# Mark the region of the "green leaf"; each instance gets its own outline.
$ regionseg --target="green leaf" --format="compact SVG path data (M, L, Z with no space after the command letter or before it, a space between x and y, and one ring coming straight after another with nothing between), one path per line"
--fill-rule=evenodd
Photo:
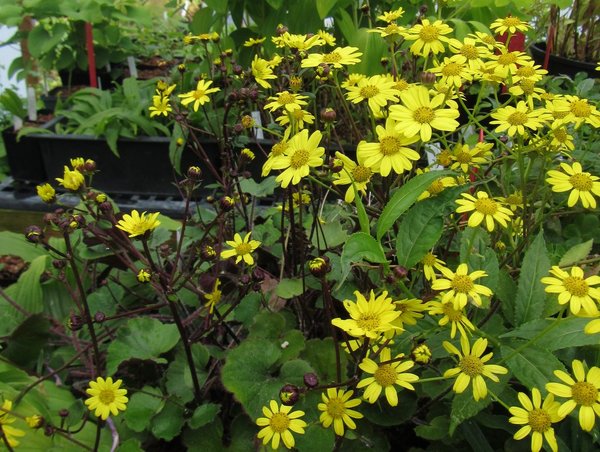
M544 286L541 282L541 278L547 275L550 268L550 264L543 235L543 231L540 232L531 245L525 254L519 278L517 294L515 301L515 324L520 325L529 321L540 318L543 312L546 301Z
M284 299L290 299L303 293L303 286L301 278L293 279L283 278L278 284L276 288L275 293L280 297Z
M561 267L569 266L575 264L579 261L584 260L591 252L593 245L594 240L591 239L583 243L578 244L570 248L563 256L560 260L558 265Z
M516 378L525 386L530 389L536 387L540 389L545 388L546 383L555 379L553 372L555 370L565 370L563 364L549 351L535 346L529 346L518 352L514 349L523 346L527 342L514 340L511 347L507 345L501 347L501 353L507 365Z
M454 433L455 429L464 421L471 418L476 415L490 404L492 400L488 393L487 398L476 401L475 402L472 391L472 382L463 393L453 395L450 417L449 433L451 437ZM495 393L499 392L494 388ZM489 380L485 383L489 384Z
M184 424L183 411L184 413L184 407L179 404L176 404L168 400L164 408L156 415L152 418L151 432L157 438L169 441L176 437L180 432Z
M321 20L325 18L326 17L337 2L337 0L316 0L316 8L318 13Z
M432 441L440 440L447 437L450 423L447 416L437 416L430 421L427 425L419 425L415 427L415 431L416 435L422 438Z
M198 407L194 412L191 419L187 422L190 428L195 429L203 426L212 422L221 409L220 405L212 403L208 403Z
M399 404L395 407L389 406L386 401L375 404L369 404L365 403L361 406L360 410L369 421L377 425L384 426L388 426L401 425L410 419L415 411L417 406L417 399L413 392L404 390L400 390L398 394ZM385 399L385 394L381 396Z
M486 272L487 276L477 282L488 287L495 293L498 281L499 267L497 258L493 249L489 246L490 240L489 234L483 229L479 228L466 228L461 235L460 256L460 261L468 264L470 270L482 270Z
M125 360L132 358L146 359L153 360L157 362L164 362L164 359L159 358L160 355L170 350L176 345L180 338L176 325L172 324L163 324L159 320L147 317L130 319L127 324L121 327L117 334L117 338L108 346L107 365L107 374L111 375L115 373L120 363Z
M131 395L127 405L127 409L123 414L127 427L136 432L142 432L150 426L152 418L155 414L161 411L165 403L162 392L158 388L154 388L149 386L144 386L140 392L136 392Z
M514 280L505 270L501 270L498 275L498 282L495 295L501 302L501 308L504 315L511 325L514 325L514 317L515 311L514 302L517 290L517 286Z
M228 0L205 0L205 2L208 7L213 9L219 13L224 14L226 14L228 10Z
M371 262L376 263L387 264L387 260L381 244L369 235L362 232L358 232L351 235L344 246L341 257L341 263L343 270L342 277L339 283L339 287L344 282L351 270L351 264L365 259Z
M14 330L8 340L8 344L1 354L11 361L24 368L28 368L38 360L40 352L50 336L49 333L50 323L42 314L35 314L29 317Z
M168 394L178 396L185 404L194 398L193 389L193 382L191 373L183 346L180 346L177 350L175 360L170 363L166 373L166 386ZM200 385L204 384L207 375L204 370L209 358L209 353L205 346L201 344L191 344L191 351L195 369Z
M389 231L398 218L415 203L418 197L436 180L440 177L452 174L448 171L433 171L415 176L395 192L384 208L382 213L377 223L377 240L381 240L384 234Z
M43 303L43 296L42 287L40 281L40 277L46 269L47 255L35 257L31 263L28 269L20 275L18 281L10 286L6 290L6 294L25 310L32 314L42 312L44 308Z
M276 187L277 187L276 178L275 176L269 176L258 183L251 178L245 179L240 180L240 187L242 191L256 197L264 197L273 194Z
M0 234L0 249L3 255L7 255L8 254L18 256L25 261L30 262L36 258L47 254L42 246L37 246L27 241L23 235L8 231L2 231Z
M300 357L306 360L315 370L321 382L325 384L336 380L336 357L335 346L332 338L328 337L324 339L311 339L306 341L305 348ZM340 365L342 374L342 378L346 376L347 354L339 353Z
M471 446L473 450L480 452L494 452L494 449L490 445L488 440L482 431L478 423L472 420L469 420L463 423L462 423L460 428L463 434L467 441Z
M551 331L535 341L535 346L544 350L553 351L567 348L598 344L598 336L582 334L584 327L591 320L588 318L568 317L560 319L539 319L528 322L511 331L500 336L501 339L514 337L529 340L535 337L551 325L554 325Z

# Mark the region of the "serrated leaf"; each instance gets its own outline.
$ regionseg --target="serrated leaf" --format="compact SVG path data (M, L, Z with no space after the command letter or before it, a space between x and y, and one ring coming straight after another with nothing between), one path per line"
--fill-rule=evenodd
M540 389L545 387L545 384L554 380L553 370L565 370L563 365L550 351L534 346L529 346L518 352L515 349L525 344L525 341L514 340L511 346L506 345L501 347L501 354L510 370L521 383L528 388L536 387Z
M514 319L515 311L514 302L517 290L517 285L511 276L504 270L500 270L498 277L498 283L496 289L495 295L501 302L501 308L504 315L510 324L510 325L514 325Z
M377 240L381 240L384 234L389 231L398 218L415 203L418 197L436 180L440 177L448 175L452 173L448 171L433 171L415 176L397 190L394 193L384 208L382 213L377 223L376 232Z
M543 231L540 232L531 245L525 254L519 278L517 294L515 301L515 324L520 325L529 321L540 318L543 312L546 298L543 284L541 282L541 278L547 275L550 268L550 261L547 254L546 246L543 235Z
M535 341L535 346L544 350L553 351L567 348L598 344L598 336L582 334L583 329L590 320L588 318L568 317L561 319L539 319L528 322L513 330L500 336L501 339L514 337L528 340L534 338L545 329L553 325L552 330Z
M127 410L123 413L125 422L130 429L136 432L141 432L148 428L151 422L153 416L161 410L165 403L162 392L158 388L154 388L149 386L144 386L141 391L133 393L129 398L127 405Z
M351 270L351 264L362 261L364 259L374 263L378 263L387 264L387 260L381 244L368 234L362 232L358 232L351 235L344 246L341 257L341 263L343 270L342 277L339 283L338 287L342 285Z
M221 409L220 405L212 403L208 403L198 407L194 412L191 419L187 422L190 428L195 429L205 425L212 422Z
M558 264L560 267L564 267L572 265L586 258L591 252L593 245L594 241L595 240L591 239L583 243L578 244L572 247L563 255Z
M111 375L115 373L120 363L125 360L132 358L145 359L153 360L158 362L161 354L169 351L176 345L180 338L176 325L172 324L164 324L158 320L147 317L131 319L123 326L118 330L117 337L108 347L107 364L107 374Z

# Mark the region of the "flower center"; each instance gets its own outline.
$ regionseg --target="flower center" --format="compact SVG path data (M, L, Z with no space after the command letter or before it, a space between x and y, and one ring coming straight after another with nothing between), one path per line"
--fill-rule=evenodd
M517 59L517 56L512 52L508 52L510 53L503 54L498 57L498 64L504 66L508 66L508 65L516 63Z
M238 245L237 245L235 249L237 254L241 256L242 255L249 254L252 250L252 248L250 244L245 242Z
M371 176L372 172L370 168L361 165L357 165L352 171L352 174L355 181L356 182L368 182Z
M271 154L274 156L278 156L283 154L287 148L288 146L286 142L279 142L274 145L271 150Z
M486 34L481 37L482 42L483 42L488 45L492 46L496 46L497 42L495 38L492 36L488 34Z
M297 149L291 157L290 167L297 169L307 164L310 158L310 154L307 150L303 149Z
M388 364L380 365L374 374L374 378L377 383L383 387L391 386L396 382L397 378L397 374L394 368Z
M512 194L510 194L506 199L506 203L512 205L521 205L523 201L522 200L522 196L518 194L514 193Z
M577 100L572 102L570 106L570 111L577 117L589 117L591 113L591 109L586 100Z
M359 327L365 331L373 331L377 329L380 324L380 320L378 315L368 313L370 314L363 314L356 322Z
M427 191L432 195L438 194L444 190L444 184L441 178L435 181L431 184L427 190Z
M522 80L519 85L525 94L532 94L534 91L535 83L531 80Z
M585 280L579 277L569 276L563 280L563 283L568 292L577 297L585 297L588 293L588 285Z
M423 265L430 266L434 266L434 265L436 262L436 257L433 253L429 252L422 258L421 262Z
M409 84L406 80L402 79L401 79L397 81L396 82L394 88L400 91L402 91L408 88Z
M417 122L422 124L426 123L430 123L435 117L434 110L428 107L421 106L417 108L413 113L413 119Z
M510 115L507 119L507 121L510 125L515 126L522 125L526 123L528 119L527 114L523 112L519 111L516 111Z
M441 73L445 76L459 76L461 72L462 68L458 63L453 62L446 64L442 69Z
M452 158L451 154L449 150L445 150L441 152L436 156L436 163L440 165L445 167L451 164L452 162Z
M455 159L460 163L469 163L471 160L471 156L468 152L460 151L455 155Z
M366 99L373 97L379 94L379 89L376 87L372 85L367 85L369 86L362 87L360 90L360 96Z
M273 431L280 434L284 432L288 429L290 423L290 419L286 414L278 412L280 413L274 413L270 420L270 426Z
M517 76L524 77L531 77L535 75L536 75L535 69L530 66L522 66L517 69L516 74Z
M401 29L400 28L397 24L390 24L383 29L385 30L383 30L386 35L399 34L400 34Z
M293 118L297 121L300 121L304 119L305 112L304 111L300 109L301 110L295 110L292 114Z
M444 314L448 317L451 322L460 322L462 319L462 312L463 311L454 309L452 301L448 303L443 303L442 306L442 310Z
M323 62L326 63L336 63L342 60L342 56L339 53L335 52L330 52L332 53L324 54L323 57Z
M592 383L586 382L581 381L574 384L571 389L572 391L572 397L575 402L579 405L590 406L594 405L597 399L598 395L598 390Z
M474 284L472 279L467 275L455 275L451 283L452 287L456 292L463 293L468 293L474 288Z
M590 191L593 187L593 182L588 173L578 173L580 174L575 174L569 178L569 182L572 184L575 189L582 191Z
M105 405L109 405L114 402L115 398L115 394L113 390L107 389L105 389L100 391L98 397L101 403Z
M461 47L460 52L463 56L470 60L470 59L474 59L478 58L478 52L477 48L473 45L469 44L466 44Z
M393 155L399 151L401 146L397 138L390 136L380 139L380 147L381 153L385 156Z
M528 422L533 431L536 432L543 433L551 427L551 418L547 411L541 408L536 408L529 412Z
M482 363L481 359L475 356L471 355L466 355L459 361L459 366L463 373L471 377L473 377L481 374L484 368L484 364Z
M336 398L331 398L327 404L327 412L331 417L336 418L341 418L345 414L345 410L344 403L341 398L334 397Z
M290 94L291 93L283 92L285 93L280 93L277 101L278 103L283 105L287 104L294 103L296 99L295 99L294 95Z
M424 25L421 29L419 33L419 37L422 41L427 42L431 42L437 40L439 34L438 30L435 26L431 25Z
M507 17L503 19L503 25L507 27L512 27L520 25L521 23L520 19L519 19L515 17Z
M562 143L568 140L568 135L565 129L564 128L554 129L553 134L554 138L558 141Z
M483 198L481 199L477 199L474 203L475 209L479 212L485 215L494 215L498 209L497 204L494 200L487 198Z

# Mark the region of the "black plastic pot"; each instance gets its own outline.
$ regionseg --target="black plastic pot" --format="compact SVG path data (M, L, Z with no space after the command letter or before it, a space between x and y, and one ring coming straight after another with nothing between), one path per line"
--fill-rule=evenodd
M597 64L566 58L551 54L549 57L548 70L549 74L556 75L566 75L573 79L578 72L585 72L589 78L600 78L600 72L595 70ZM543 66L546 48L546 43L541 42L530 45L530 52L535 63Z

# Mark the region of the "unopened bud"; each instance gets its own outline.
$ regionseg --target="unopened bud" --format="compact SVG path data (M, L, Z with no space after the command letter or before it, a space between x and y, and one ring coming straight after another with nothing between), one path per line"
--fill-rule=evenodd
M99 311L95 313L94 318L94 322L99 323L103 323L106 318L106 316L104 312Z
M80 330L83 326L84 323L82 317L76 314L71 314L68 320L67 321L68 326L71 331L76 331Z
M318 257L309 261L309 269L312 275L316 277L321 277L327 274L331 269L330 263L328 258L325 256L323 257Z
M226 212L232 210L235 204L235 202L231 197L227 196L223 196L219 201L219 205L222 210Z
M435 83L436 79L436 75L435 74L431 72L424 71L419 74L420 81L424 84L431 84Z
M316 374L311 372L312 373L306 373L303 378L304 382L305 385L310 388L314 388L314 387L318 386L319 382L318 377Z
M43 236L43 232L41 228L35 225L31 225L26 228L24 233L27 240L32 243L38 243L43 240L44 234Z
M421 364L427 364L430 362L432 355L430 348L424 343L415 346L411 352L411 357L414 362Z
M335 110L331 108L327 107L320 110L320 118L323 122L328 123L332 123L336 120L337 114Z
M393 271L396 277L403 279L408 275L408 270L404 267L399 265L394 267Z
M299 397L299 389L296 385L286 384L280 389L279 396L282 403L287 406L292 406L298 401Z
M201 169L197 166L190 166L188 169L187 173L187 177L192 180L196 181L200 179L202 177L202 173Z

